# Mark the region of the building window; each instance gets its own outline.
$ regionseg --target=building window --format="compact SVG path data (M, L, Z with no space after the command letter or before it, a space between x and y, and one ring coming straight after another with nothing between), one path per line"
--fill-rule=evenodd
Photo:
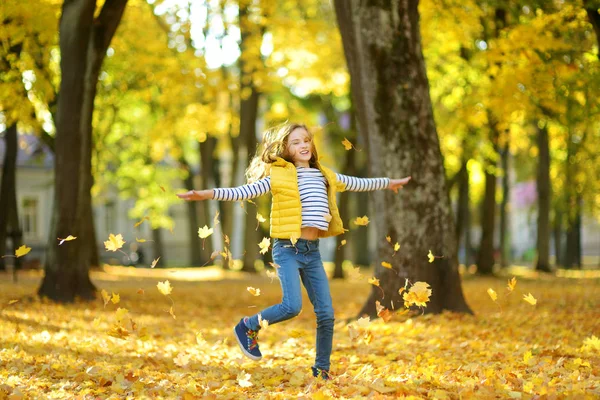
M116 207L114 201L110 201L105 204L105 223L106 231L109 233L115 233L116 229L115 222L116 224Z
M35 197L23 197L21 203L21 223L24 237L27 239L33 239L38 238L38 228L39 212L38 199Z

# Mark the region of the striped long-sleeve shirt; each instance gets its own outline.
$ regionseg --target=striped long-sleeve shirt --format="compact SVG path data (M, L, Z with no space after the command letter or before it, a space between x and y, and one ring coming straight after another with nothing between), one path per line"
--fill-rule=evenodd
M330 215L328 200L326 179L319 169L302 167L297 167L298 184L302 209L302 227L314 227L327 231L329 224L325 216ZM250 199L263 195L271 190L270 176L252 183L233 188L215 188L213 199L224 201L236 201ZM345 184L346 190L356 192L380 190L388 187L390 178L359 178L336 173L337 180Z

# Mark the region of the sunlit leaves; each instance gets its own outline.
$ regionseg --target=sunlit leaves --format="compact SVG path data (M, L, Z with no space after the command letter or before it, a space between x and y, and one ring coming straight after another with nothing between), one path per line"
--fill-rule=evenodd
M254 296L260 296L261 292L260 289L248 286L247 289L248 292Z
M432 253L431 250L429 250L428 255L427 254L429 263L432 263L434 261L435 257Z
M523 300L532 305L536 305L537 301L537 299L533 297L531 293L526 294L528 295L524 295Z
M364 217L356 217L354 221L355 224L359 226L365 226L369 224L369 218L366 216L362 216Z
M122 235L120 234L115 235L111 233L108 240L104 242L105 247L107 251L112 251L114 252L120 249L121 249L125 242Z
M421 307L426 307L428 301L429 302L432 291L428 283L419 281L414 283L408 291L403 294L404 303L407 308L413 305Z
M208 237L213 234L213 228L209 228L206 225L198 229L198 236L202 239L204 239Z
M509 292L515 291L514 290L517 282L515 276L508 281L508 283L507 288Z
M18 258L23 256L27 254L31 251L31 248L26 245L21 245L20 247L15 250L15 256Z
M265 237L258 245L260 249L260 253L263 254L267 253L271 243L270 238Z
M167 295L171 294L173 288L171 286L170 282L167 280L163 282L158 282L157 287L160 293L161 293L166 296Z
M161 257L157 257L159 258L153 260L150 267L153 268L155 268L157 264Z
M76 239L78 238L71 235L68 235L65 239L58 238L59 242L60 240L59 245L61 245L66 241L71 241Z
M493 301L496 301L497 299L497 294L493 289L489 288L488 287L487 292L488 294Z

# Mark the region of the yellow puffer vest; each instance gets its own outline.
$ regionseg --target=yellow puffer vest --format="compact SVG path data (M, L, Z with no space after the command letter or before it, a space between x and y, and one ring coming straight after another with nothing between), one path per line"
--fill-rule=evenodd
M278 157L276 161L269 165L271 184L272 201L270 221L270 237L282 239L300 238L302 219L302 209L298 185L296 165ZM345 185L337 180L334 172L327 168L317 165L328 182L328 200L331 217L328 231L319 230L319 237L337 236L345 232L336 201L336 193L345 191Z

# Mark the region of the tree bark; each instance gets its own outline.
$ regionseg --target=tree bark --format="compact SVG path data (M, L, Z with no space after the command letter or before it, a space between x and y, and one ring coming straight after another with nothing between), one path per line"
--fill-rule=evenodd
M6 144L2 170L2 177L0 189L0 255L7 255L6 241L10 237L13 250L21 246L22 232L19 225L18 214L16 186L16 168L18 149L18 139L17 124L15 122L6 128L4 139ZM13 263L15 272L18 269L21 259L15 258ZM5 258L0 258L0 270L6 270Z
M564 267L568 269L576 268L581 269L582 267L581 246L582 212L581 208L582 200L581 194L575 194L570 202L569 222L567 230L565 260Z
M377 2L362 3L358 0L335 0L335 7L343 45L352 81L352 93L358 116L360 134L366 138L372 176L411 175L413 180L397 194L390 191L374 193L373 222L383 240L377 240L376 267L375 274L380 280L385 298L375 286L359 314L376 317L376 300L389 309L403 303L399 291L408 277L411 282L426 281L432 287L432 297L425 312L439 313L444 309L463 312L471 312L463 297L458 269L453 221L439 141L434 121L420 37L418 1L402 0L393 3ZM388 235L403 245L401 251L392 258L393 248L383 238ZM430 264L426 256L429 250L440 257ZM381 267L381 261L391 262L394 270Z
M458 189L458 193L455 234L457 243L457 250L460 250L461 246L461 241L464 248L464 264L468 266L470 261L470 221L469 198L469 172L467 166L468 160L463 158L463 164L457 178Z
M564 254L562 246L563 240L562 242L563 234L562 225L563 215L562 211L558 207L560 206L555 206L553 225L554 246L555 252L555 266L557 267L564 264L563 255Z
M90 192L93 182L91 172L92 142L92 119L99 72L108 47L120 22L127 0L106 0L97 18L94 18L95 1L85 0L64 0L59 27L61 58L61 75L60 94L58 100L55 163L55 191L54 210L56 221L56 236L50 237L44 278L38 291L39 295L61 302L71 302L77 297L89 299L95 298L95 288L89 277L89 267L98 262ZM65 237L70 234L78 237L78 245L65 244L59 247L56 237Z
M199 266L203 265L201 252L197 242L198 235L197 230L199 226L197 212L197 206L198 202L192 201L186 202L188 218L188 230L190 254L189 253L190 261L190 265L195 266ZM185 159L181 158L179 162L182 167L185 168L188 174L184 180L184 185L187 190L192 190L196 189L194 183L194 175L189 165Z
M167 260L165 256L163 238L162 232L162 228L152 228L153 250L153 259L158 259L160 256L160 262L158 265L165 268Z
M510 222L509 203L510 194L509 171L509 158L510 156L509 141L507 138L501 154L501 162L503 174L502 177L502 199L500 207L500 263L501 267L506 268L510 262L511 245L510 236L510 230L509 226Z
M539 152L537 178L538 210L537 237L537 255L536 270L546 272L551 272L549 257L550 255L550 212L551 196L550 173L550 154L548 132L547 127L538 128L538 146Z
M213 177L214 153L217 140L215 137L208 135L205 141L199 144L201 167L202 188L210 188L215 187L215 182ZM203 215L207 225L212 226L213 217L210 211L210 202L206 201L200 202L200 211ZM213 250L212 238L207 238L204 243L204 247L201 252L204 260L209 260Z

